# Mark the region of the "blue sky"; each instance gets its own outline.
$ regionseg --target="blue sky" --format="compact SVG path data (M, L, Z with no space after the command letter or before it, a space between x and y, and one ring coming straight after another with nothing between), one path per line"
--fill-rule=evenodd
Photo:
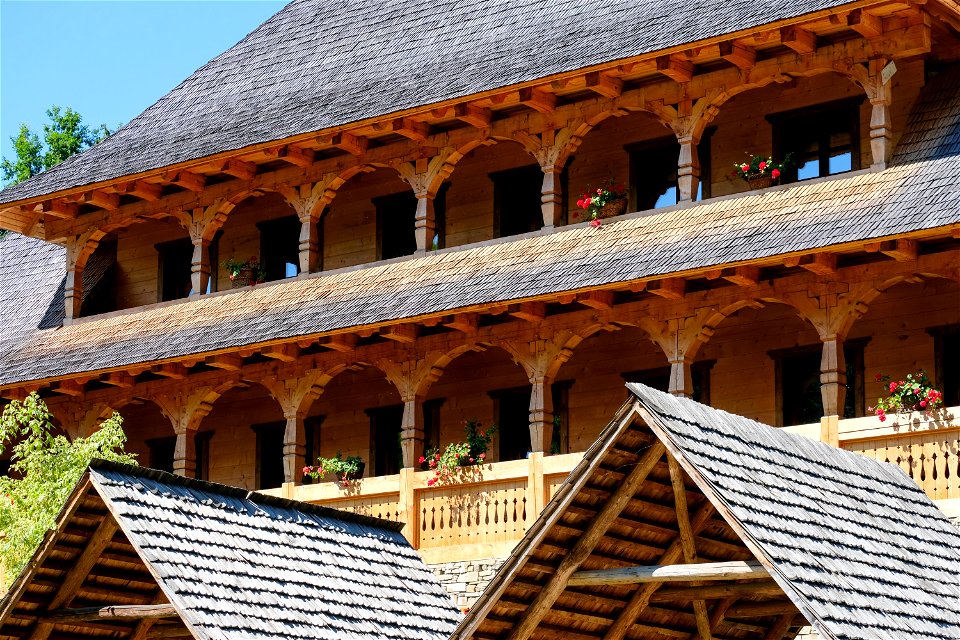
M112 129L136 116L203 64L234 44L285 5L284 0L162 0L88 1L0 0L0 138L3 157L11 158L13 153L9 138L17 134L21 121L40 132L50 105L69 106L81 114L88 125L107 124Z

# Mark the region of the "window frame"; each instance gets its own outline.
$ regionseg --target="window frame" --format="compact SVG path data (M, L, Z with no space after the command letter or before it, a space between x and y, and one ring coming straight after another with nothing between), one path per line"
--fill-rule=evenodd
M946 351L947 347L947 341L956 341L960 344L960 323L936 326L926 329L927 333L934 338L934 372L933 380L934 386L940 389L944 394L944 406L955 406L960 405L960 361L947 357ZM947 382L955 384L957 388L948 388ZM947 362L953 363L948 372ZM960 345L953 347L960 349Z
M260 262L266 273L266 282L274 282L297 277L301 274L299 254L300 235L302 224L296 214L287 215L257 222L256 226L259 232ZM294 229L292 247L291 260L283 259L282 266L291 263L296 267L297 274L293 276L285 276L276 277L271 272L272 268L278 265L273 265L273 258L278 255L277 247L283 243L285 237ZM322 246L319 250L322 254Z
M493 192L493 224L492 233L494 239L507 238L538 231L543 228L543 221L542 208L539 206L542 202L543 171L538 164L534 163L492 172L487 174L492 184ZM536 229L530 230L508 235L502 235L502 225L504 205L504 193L505 185L509 180L520 181L524 178L529 179L536 175L540 180L530 180L537 185L538 203L536 210L536 218L538 225ZM562 196L561 208L562 212L561 225L566 225L567 209L568 173L567 168L574 159L570 158L560 176L560 189ZM531 219L535 218L531 214Z
M255 432L255 490L273 489L283 485L285 478L283 464L283 439L286 426L285 420L251 425L250 429ZM264 468L266 442L264 442L267 437L276 437L279 433L279 455L276 461L270 462L271 465L277 465L279 472L280 484L275 487L264 485ZM272 469L272 475L276 473L276 469Z
M400 442L402 427L402 416L404 404L400 403L364 409L364 413L369 417L369 460L367 469L369 477L377 477L387 475L393 475L403 468L402 449ZM396 443L397 449L393 452L396 457L394 462L384 458L384 453L378 450L378 430L385 426L394 432L394 425L386 422L391 417L396 417L395 429L396 433ZM386 469L388 472L380 473L380 469ZM397 416L390 416L396 411ZM389 471L394 470L394 464L396 469L395 473Z
M796 131L816 129L821 137L818 141L818 157L820 174L816 177L799 180L797 176L797 163L785 168L782 183L797 182L843 174L861 169L861 151L860 108L866 96L856 96L770 114L764 117L772 126L772 155L776 161L782 160L786 152L784 138L784 130ZM849 119L849 129L851 140L851 170L829 174L830 146L825 150L822 143L826 139L829 146L829 134L823 133L822 127L811 127L808 120L820 120L831 119L830 114L837 115L844 111L849 111L842 116Z
M654 209L655 207L641 209L639 203L639 193L638 182L643 172L642 168L643 164L640 158L643 153L648 153L653 150L664 150L667 146L675 147L674 162L673 168L675 175L678 170L680 149L680 144L675 136L668 135L627 144L622 147L627 152L629 160L628 191L628 211L645 211ZM708 127L704 132L697 146L698 157L700 164L700 195L699 202L712 197L712 164L711 157L712 146L711 141L717 127ZM680 200L678 180L673 184L678 204Z
M188 254L187 267L187 272L190 276L192 281L192 259L194 247L190 238L177 238L177 239L156 243L154 247L158 254L157 287L157 303L187 299L192 293L192 283L186 296L164 299L164 283L165 278L164 269L165 265L170 258L169 253L173 250L183 250ZM219 242L222 232L217 233L207 247L210 269L208 287L208 292L214 292L218 291Z

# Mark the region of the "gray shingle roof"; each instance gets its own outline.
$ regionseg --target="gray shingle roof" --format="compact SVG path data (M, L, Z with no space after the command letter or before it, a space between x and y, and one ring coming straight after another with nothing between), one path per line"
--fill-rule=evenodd
M809 0L800 4L769 0L732 0L719 4L705 0L472 0L436 0L427 10L416 0L295 0L236 45L208 63L106 141L40 175L0 192L0 202L4 203L133 174L236 149L375 117L725 34L844 4L844 0Z
M654 417L651 426L658 435L673 443L709 484L719 499L775 568L774 579L824 638L851 640L955 640L960 637L960 532L901 469L684 399L677 398L637 384L627 384L640 403Z
M329 640L398 638L421 639L447 637L460 617L457 608L415 551L399 533L395 524L306 504L272 498L229 487L180 478L174 475L112 463L96 462L90 468L90 480L128 538L154 573L162 589L198 639L210 639L313 638Z
M40 328L15 332L0 363L0 386L319 333L489 304L821 248L862 239L886 237L960 222L960 154L960 71L959 67L932 80L920 97L891 168L797 185L607 223L596 229L582 225L487 246L457 248L391 263L334 272L85 321L55 330ZM0 283L23 280L18 250L63 264L62 248L43 250L39 241L18 239L10 252L0 253ZM0 318L18 323L26 288L17 296L0 293ZM32 295L41 301L55 299L56 278L41 279Z

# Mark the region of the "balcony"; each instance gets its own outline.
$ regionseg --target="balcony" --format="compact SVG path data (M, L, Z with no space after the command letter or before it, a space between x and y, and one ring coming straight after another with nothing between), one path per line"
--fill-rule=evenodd
M366 478L342 487L332 482L299 486L289 483L266 493L408 524L403 532L428 564L505 557L522 537L573 468L582 459L583 453L548 456L534 452L528 459L484 465L462 482L445 486L427 485L434 473L404 468L399 475ZM874 416L839 421L838 431L841 448L900 466L950 518L960 519L960 406L947 408L931 418L920 414L906 414L881 422ZM819 440L823 426L818 423L785 428L792 432Z

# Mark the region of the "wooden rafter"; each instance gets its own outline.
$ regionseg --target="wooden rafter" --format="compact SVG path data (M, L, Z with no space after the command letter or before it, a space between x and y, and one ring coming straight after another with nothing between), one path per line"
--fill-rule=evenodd
M682 470L674 457L668 453L668 465L674 497L676 516L683 555L686 562L692 566L699 561L695 543L695 536L690 523L686 491ZM705 600L695 598L692 602L696 623L701 640L712 640L712 635L708 612Z
M114 620L125 620L154 618L163 618L177 616L178 612L172 604L151 604L149 605L123 605L88 607L73 609L60 609L48 612L40 616L41 621L53 623L63 623Z
M663 443L657 442L652 444L643 457L621 483L570 551L563 559L549 581L539 592L523 616L514 627L508 640L525 640L529 638L568 584L570 578L579 567L589 556L612 523L627 505L644 481L660 460L665 450Z
M691 580L707 581L769 578L769 573L760 563L753 561L728 561L730 562L649 565L578 571L572 574L569 580L569 586L644 584L693 581ZM681 554L683 544L681 541Z

